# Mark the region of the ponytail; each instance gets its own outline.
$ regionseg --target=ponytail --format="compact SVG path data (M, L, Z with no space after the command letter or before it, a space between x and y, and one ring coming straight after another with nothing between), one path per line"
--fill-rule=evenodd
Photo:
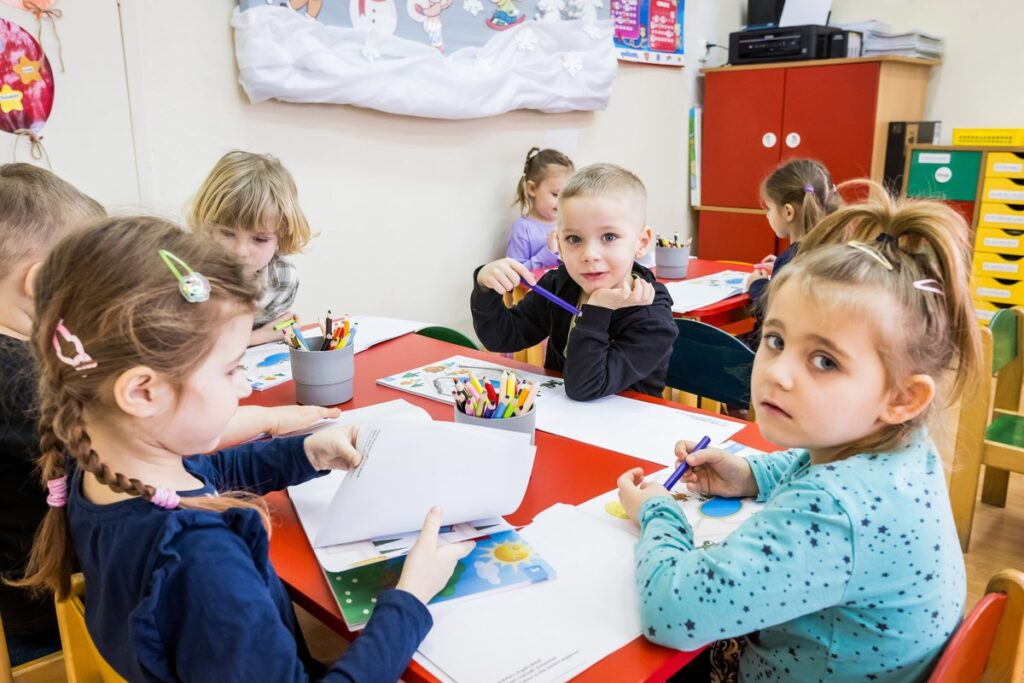
M549 166L563 167L571 173L575 170L573 163L567 156L553 149L541 149L537 147L531 147L526 156L522 173L517 183L512 206L518 207L521 215L527 215L532 209L532 199L527 192L528 182L539 184L546 178Z

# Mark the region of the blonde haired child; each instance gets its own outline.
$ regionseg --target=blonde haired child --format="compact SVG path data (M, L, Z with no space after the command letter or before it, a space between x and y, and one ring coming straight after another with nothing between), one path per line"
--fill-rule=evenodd
M150 218L117 218L72 234L53 249L40 275L32 347L40 369L40 469L50 508L33 548L24 584L66 595L75 559L84 573L89 594L85 618L90 635L106 661L126 680L177 681L241 680L304 681L318 674L302 642L288 596L268 560L269 514L258 495L359 463L354 426L246 445L207 456L188 456L212 450L249 387L238 364L248 340L258 292L242 263L224 250L163 221ZM429 512L420 541L409 556L397 590L382 593L365 632L330 669L329 680L397 680L432 621L424 603L445 585L455 563L472 545L437 546L438 510Z
M573 163L567 156L553 149L542 149L533 146L527 154L522 174L517 184L513 206L518 207L521 215L512 225L508 239L506 256L519 262L531 270L556 266L559 258L550 246L550 236L554 232L558 211L559 195L568 178L575 170Z
M257 278L261 289L250 345L277 340L282 336L272 328L276 323L295 317L291 309L297 294L298 277L294 267L283 257L303 251L312 237L310 227L299 205L297 188L291 175L275 157L236 150L228 153L219 159L203 183L189 207L188 220L194 231L210 235L238 256Z
M796 259L769 287L763 339L753 366L752 394L763 436L789 450L743 459L714 448L691 453L694 443L680 443L676 451L692 468L683 476L691 492L726 496L757 496L766 506L719 545L695 550L690 526L663 486L644 482L640 469L625 473L619 480L621 502L641 527L636 576L645 633L652 641L686 650L724 639L740 638L739 674L742 680L921 680L927 675L960 620L965 598L965 570L950 510L942 466L926 427L940 379L951 372L956 381L941 403L952 402L978 367L978 332L968 289L967 226L953 210L935 202L895 202L874 184L868 201L838 210L814 230L821 244Z

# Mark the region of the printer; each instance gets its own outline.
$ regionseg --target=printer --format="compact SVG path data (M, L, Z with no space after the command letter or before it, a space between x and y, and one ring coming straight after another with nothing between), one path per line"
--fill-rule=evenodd
M859 57L861 50L861 34L834 27L815 25L776 27L737 31L729 35L729 63L734 65L850 57Z

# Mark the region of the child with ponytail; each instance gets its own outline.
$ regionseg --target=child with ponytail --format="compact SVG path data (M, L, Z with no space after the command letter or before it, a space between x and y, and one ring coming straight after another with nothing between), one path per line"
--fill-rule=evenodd
M518 180L513 205L518 207L521 215L512 225L508 239L506 256L519 262L531 270L558 266L558 255L551 249L555 246L552 234L555 230L558 208L558 197L568 178L575 171L573 163L567 156L553 149L543 149L532 147L527 154L522 174Z

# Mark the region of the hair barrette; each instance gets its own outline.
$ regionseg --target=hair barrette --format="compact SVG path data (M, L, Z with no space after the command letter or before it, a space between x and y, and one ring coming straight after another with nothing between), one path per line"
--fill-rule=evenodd
M48 493L46 500L47 505L51 507L65 507L67 495L67 475L56 478L50 479L46 482Z
M57 323L52 341L58 359L70 366L77 372L94 368L98 365L85 350L80 339L69 331L65 325L62 318ZM75 352L74 356L70 357L64 354L60 344L61 339L72 346Z
M193 270L183 261L168 250L160 249L159 254L167 266L179 282L179 289L183 297L190 303L200 303L209 300L211 287L208 280L201 274ZM179 265L186 271L184 275L177 269Z
M934 279L923 279L912 282L913 287L919 290L934 293L944 297L944 294L941 288L941 283Z
M874 247L855 240L847 241L847 246L860 250L874 259L889 271L893 271L893 264Z
M806 192L814 193L815 189L812 184L808 184L803 186L803 190Z

